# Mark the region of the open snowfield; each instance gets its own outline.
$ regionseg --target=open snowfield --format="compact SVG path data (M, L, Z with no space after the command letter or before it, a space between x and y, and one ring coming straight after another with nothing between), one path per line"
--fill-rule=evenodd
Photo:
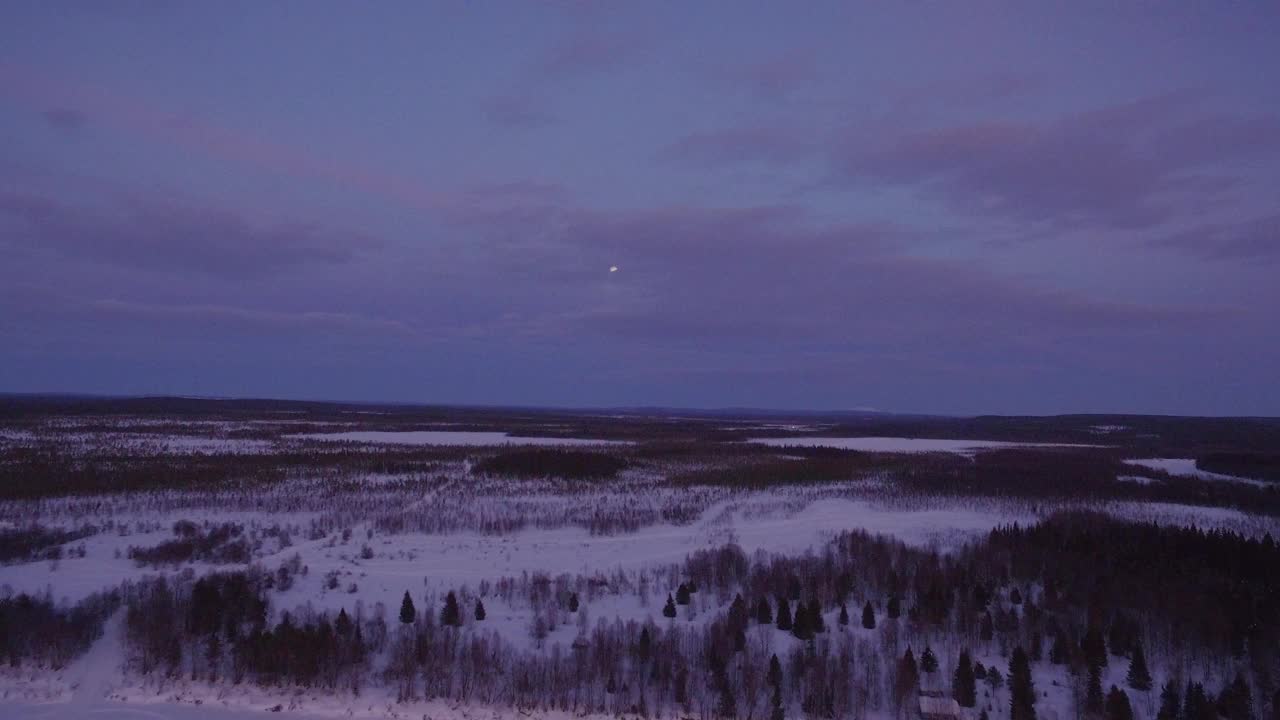
M1153 458L1149 459L1130 459L1127 463L1166 472L1171 475L1208 480L1243 483L1259 487L1267 487L1268 483L1248 478L1210 472L1198 469L1194 458Z

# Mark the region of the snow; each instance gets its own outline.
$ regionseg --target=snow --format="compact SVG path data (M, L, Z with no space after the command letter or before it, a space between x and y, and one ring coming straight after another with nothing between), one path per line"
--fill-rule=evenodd
M824 447L872 452L903 453L946 452L969 455L983 449L998 448L1073 447L1099 447L1092 445L1045 443L1024 443L999 441L888 437L792 437L788 438L757 438L746 441L776 447Z
M584 446L630 444L626 442L596 439L549 437L519 437L500 432L432 431L354 431L338 433L318 433L291 435L285 438L384 444L451 446L534 445L545 446Z
M1270 483L1247 478L1210 472L1201 470L1196 467L1196 460L1192 458L1154 458L1150 459L1132 459L1124 461L1129 464L1166 472L1172 475L1207 480L1235 482L1249 484L1258 487L1267 487Z

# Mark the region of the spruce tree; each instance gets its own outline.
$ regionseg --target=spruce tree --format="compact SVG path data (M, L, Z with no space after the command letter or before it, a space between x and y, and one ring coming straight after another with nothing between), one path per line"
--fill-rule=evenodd
M826 631L825 622L822 613L821 605L815 597L810 602L808 607L810 624L814 633L822 633Z
M876 625L874 609L868 600L864 606L862 617L862 626L866 629L874 629Z
M663 615L668 618L675 618L677 615L677 611L673 597L669 594L663 610Z
M1127 695L1124 691L1113 685L1109 691L1106 698L1106 716L1107 720L1133 720L1133 713L1131 705Z
M483 621L486 617L486 610L481 600L477 599L474 611L474 616L476 621Z
M779 630L788 631L792 629L793 622L788 600L784 597L778 597L778 608L776 616L776 625Z
M416 609L409 593L406 591L403 597L399 615L400 622L404 624L412 624L416 617Z
M1130 688L1144 692L1150 690L1152 686L1152 679L1148 669L1142 644L1139 640L1134 645L1129 669L1127 675L1126 682Z
M984 613L983 617L980 623L980 639L984 642L991 642L994 636L994 624L990 611Z
M1053 647L1050 652L1050 663L1057 665L1062 665L1067 663L1069 659L1068 641L1064 632L1059 629L1055 634Z
M1226 712L1220 713L1230 720L1253 720L1252 692L1243 674L1238 672L1232 684L1222 691L1222 709Z
M756 620L758 624L772 624L773 620L773 616L771 606L766 598L762 597L757 601L756 612Z
M1217 715L1206 695L1202 684L1189 681L1184 697L1183 720L1215 720Z
M690 591L687 585L681 582L677 589L675 598L678 605L688 605L690 602Z
M938 662L930 646L927 644L925 649L920 659L920 668L923 672L931 674L937 671L938 667Z
M575 592L570 595L568 601L568 608L569 612L578 612L580 605L578 594Z
M462 625L462 619L460 610L456 596L454 592L450 591L446 597L445 604L441 612L441 624L448 626L458 627Z
M953 697L961 707L972 708L976 703L976 680L972 663L968 650L964 648L961 652L956 670L953 676L952 685L952 693Z
M1088 713L1097 714L1103 712L1104 700L1101 679L1101 667L1092 663L1089 667L1089 673L1086 696L1085 708Z
M652 640L647 624L641 631L637 644L637 656L643 664L648 661L652 653Z
M1010 720L1036 720L1035 706L1036 698L1029 660L1025 651L1021 646L1017 646L1014 651L1010 662L1009 673L1010 699Z
M785 720L785 716L780 686L774 685L771 704L770 720Z
M1089 627L1081 641L1081 649L1087 662L1091 667L1095 666L1101 668L1105 667L1108 661L1106 643L1100 630L1095 627Z
M792 626L792 634L797 638L801 640L810 640L813 636L813 629L809 611L805 604L797 601L795 614Z
M1157 714L1156 720L1179 720L1182 711L1178 688L1172 681L1168 681L1164 686L1161 693L1159 710Z
M782 671L780 663L776 654L773 654L770 660L766 678L769 683L776 688L779 687L782 681Z
M838 621L841 626L848 626L850 620L846 604L841 602L840 608L840 612L838 617Z
M900 617L901 613L901 607L899 598L895 595L890 597L887 602L887 617L890 619L896 619Z

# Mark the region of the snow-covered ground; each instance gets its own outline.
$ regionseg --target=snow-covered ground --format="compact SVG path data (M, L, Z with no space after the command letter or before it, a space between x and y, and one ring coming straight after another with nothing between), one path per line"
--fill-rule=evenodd
M1004 448L1061 447L1099 447L1095 445L1043 443L1023 443L998 441L887 437L793 437L789 438L755 438L747 441L777 447L823 447L871 452L904 453L945 452L969 455L984 449Z
M537 437L520 437L501 432L453 431L353 431L337 433L316 433L285 436L291 439L301 439L379 444L446 446L535 445L542 446L581 446L629 444L621 441L581 438Z
M1248 478L1210 472L1197 469L1195 458L1152 458L1150 459L1133 459L1124 461L1130 464L1166 472L1172 475L1190 477L1206 480L1224 481L1244 483L1260 487L1267 487L1269 483Z

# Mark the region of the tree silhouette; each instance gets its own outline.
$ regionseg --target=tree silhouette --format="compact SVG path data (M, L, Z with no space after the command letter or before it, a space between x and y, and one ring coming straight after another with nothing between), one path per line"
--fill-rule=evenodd
M441 612L441 622L443 625L456 627L461 626L462 622L461 613L455 593L451 590L446 597L445 604Z
M953 677L952 686L953 697L961 707L973 708L976 703L976 680L972 663L968 650L964 648L961 652L956 670Z
M1131 661L1126 680L1129 687L1144 692L1150 690L1152 686L1152 679L1148 669L1142 644L1139 640L1134 645Z
M477 599L474 611L474 616L476 621L483 621L486 617L486 610L481 600Z
M412 624L416 617L416 609L409 593L406 591L403 597L399 615L400 622L404 624Z
M677 610L671 594L669 594L663 610L663 615L668 618L675 618L677 615Z
M1014 651L1010 662L1009 675L1010 697L1010 720L1037 720L1034 706L1036 701L1029 660L1025 651L1021 646L1017 646Z
M863 608L862 617L862 626L866 629L873 629L876 627L875 614L871 604L868 600Z

